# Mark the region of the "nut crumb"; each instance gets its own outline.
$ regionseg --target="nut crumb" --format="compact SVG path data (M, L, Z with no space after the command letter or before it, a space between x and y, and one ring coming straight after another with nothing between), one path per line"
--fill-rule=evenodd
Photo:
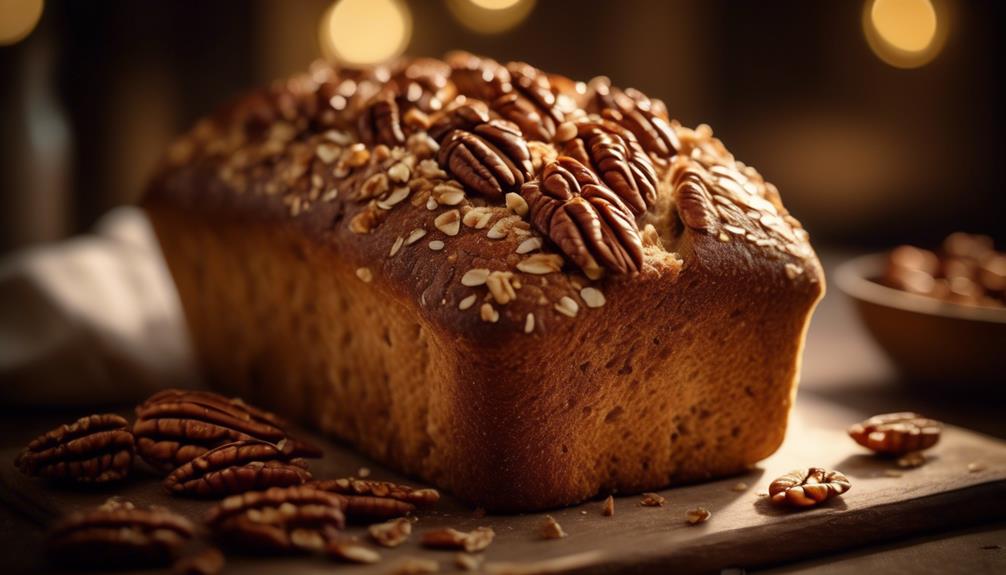
M712 515L710 511L702 507L697 507L686 512L686 519L689 524L694 525L708 521Z
M593 287L585 287L580 290L580 295L588 308L598 308L604 306L606 302L604 295L601 291Z
M386 522L374 524L368 527L368 532L372 539L380 545L384 547L392 548L397 546L406 541L411 534L412 530L411 522L405 518L398 518Z
M916 468L925 464L927 460L925 455L921 452L911 452L897 459L896 463L899 468Z
M530 256L519 262L516 267L520 271L531 274L544 275L557 272L561 270L563 263L563 258L556 254L549 254L539 253Z
M493 308L492 303L484 302L480 309L480 316L482 320L488 322L492 323L496 323L499 319L499 315L498 311Z
M421 575L439 572L439 565L437 561L412 557L408 557L396 563L389 572L389 575Z
M520 195L514 192L506 193L505 200L506 207L516 214L522 216L526 215L529 211L529 207L525 199Z
M525 320L524 329L524 333L529 334L533 332L535 325L535 317L533 313L528 313Z
M615 511L614 502L613 496L609 495L604 501L602 505L602 515L606 517L610 517L614 515Z
M421 544L426 547L440 549L459 549L470 553L485 550L492 542L496 533L489 527L479 527L469 532L464 532L449 528L436 529L422 533Z
M983 471L987 468L985 464L980 462L970 462L967 467L969 473L977 473Z
M336 540L328 544L325 549L326 554L331 558L353 563L366 564L376 563L381 560L381 555L376 551L352 540Z
M371 470L367 467L360 467L357 472L357 476L361 478L366 478L370 476L371 472Z
M428 243L429 249L433 251L440 251L444 249L445 245L444 241L438 240L433 240Z
M458 307L461 310L467 310L473 306L477 299L477 294L472 294L467 296L460 301Z
M434 220L434 226L440 231L446 235L451 236L456 236L460 230L460 222L461 218L460 213L457 209L453 209L438 215Z
M564 296L554 305L554 309L558 312L571 318L576 316L579 310L579 306L576 301L568 296Z
M484 557L480 555L474 555L466 553L459 553L455 555L455 566L464 571L478 571L482 564Z
M898 478L903 477L903 473L900 471L892 469L886 469L883 473L885 477Z
M359 279L365 283L370 283L373 279L373 275L370 269L366 267L361 267L356 269L356 275Z
M560 524L550 515L547 514L541 527L541 535L546 539L559 539L568 536L562 528Z
M412 230L405 240L405 245L412 245L427 234L426 230L421 228L417 228Z
M746 491L749 487L747 483L741 482L736 482L731 488L732 491L737 492L741 492Z
M666 498L656 493L648 492L649 493L644 493L640 501L640 505L644 506L655 507L659 507L663 506L666 502Z
M491 272L488 268L474 268L469 270L462 276L461 281L462 285L469 287L476 287L485 284Z

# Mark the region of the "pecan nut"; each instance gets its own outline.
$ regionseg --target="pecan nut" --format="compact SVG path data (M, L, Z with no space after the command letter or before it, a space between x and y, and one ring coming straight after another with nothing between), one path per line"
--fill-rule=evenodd
M409 486L389 482L365 480L350 478L313 481L312 487L336 494L342 498L345 514L351 519L360 521L389 519L406 515L415 511L418 506L429 506L439 501L439 493L434 489L425 488L417 489Z
M89 567L106 569L112 567L149 567L170 565L183 546L194 537L195 528L189 520L166 509L157 507L137 508L132 504L112 500L91 511L75 513L57 522L49 532L47 546L50 556L61 563L75 567Z
M377 524L373 524L368 527L368 532L371 538L381 546L391 548L396 547L406 541L412 533L412 524L410 520L406 518L397 518L392 520Z
M86 483L100 483L122 479L127 476L131 468L134 452L134 439L125 418L114 414L97 414L81 418L72 424L62 425L32 440L15 459L15 465L27 475L59 480L68 480Z
M771 482L769 489L770 501L776 505L804 508L814 506L831 498L839 496L848 491L852 487L849 479L839 471L827 471L821 468L811 468L792 471Z
M550 136L554 136L556 127L564 120L564 115L558 107L555 93L549 76L542 71L524 62L512 62L506 65L511 77L511 84L515 90L523 95L537 110L544 124L544 129Z
M206 497L219 497L255 490L262 490L272 487L283 487L303 484L312 478L304 459L292 458L282 449L288 445L281 439L282 446L258 440L245 440L224 445L206 452L174 470L164 481L164 486L170 493Z
M712 232L717 226L719 219L711 194L700 174L692 169L681 170L676 175L672 195L677 212L683 223L689 228L704 232Z
M531 101L516 92L511 92L501 96L492 102L492 109L501 117L515 124L520 130L523 136L530 140L549 141L555 136L556 124L550 118L542 116Z
M491 102L500 96L512 90L510 74L506 67L489 58L483 58L467 52L457 51L447 55L445 59L452 69L450 78L459 93L465 96L487 102Z
M392 94L382 94L371 101L361 113L358 120L358 132L362 141L370 145L383 144L391 147L403 145L405 141L405 135L402 128L399 106Z
M900 455L929 449L939 441L942 429L941 423L912 412L900 412L874 416L849 428L848 433L857 443L878 453L890 455Z
M632 133L611 121L604 120L597 122L582 122L577 125L577 136L564 145L562 153L572 157L585 165L593 168L603 182L621 198L635 216L643 215L656 199L657 181L656 172L652 162L639 145Z
M236 441L255 439L277 444L285 440L289 443L289 455L296 457L319 457L321 453L317 447L290 436L284 428L286 424L275 415L250 405L237 398L227 398L216 393L201 391L165 390L154 395L136 408L137 419L133 427L137 452L144 461L164 472L169 472L211 449Z
M488 109L484 103L477 101L470 101L449 110L439 117L428 130L428 134L441 144L448 134L455 130L471 131L479 125L489 122L490 118Z
M489 527L479 527L469 532L464 532L450 528L437 529L424 532L421 538L421 545L437 549L447 549L462 550L469 553L485 550L492 542L496 533Z
M522 187L521 194L528 204L532 223L539 232L547 236L593 280L601 276L604 267L618 274L636 273L642 266L642 241L636 224L629 207L613 191L602 185L588 168L573 158L563 156L546 166L539 180L531 182Z
M646 151L664 159L674 156L681 147L678 137L668 120L666 110L662 102L651 99L641 92L633 89L622 90L612 86L605 80L593 82L592 91L588 99L587 111L598 114L605 118L615 122L631 132Z
M209 510L206 521L215 536L228 546L245 551L259 553L291 553L308 551L321 552L328 543L337 539L345 524L341 501L337 495L305 486L293 486L246 493L228 497Z
M404 109L414 107L425 113L435 112L442 109L444 105L452 100L456 94L455 87L449 80L451 69L449 65L442 61L430 58L417 58L407 62L392 75L388 83L388 88L393 91L400 107Z
M472 131L454 130L449 133L438 151L437 158L442 167L461 183L478 193L491 199L499 199L509 192L517 191L531 175L532 167L529 149L517 126L505 120L491 120L475 127Z

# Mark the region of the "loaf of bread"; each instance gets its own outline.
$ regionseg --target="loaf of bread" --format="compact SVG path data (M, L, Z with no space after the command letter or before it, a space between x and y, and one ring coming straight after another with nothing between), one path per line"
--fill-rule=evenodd
M314 426L397 470L429 482L490 511L523 511L569 505L607 492L632 493L741 472L777 449L784 437L809 316L823 292L823 275L803 229L783 206L775 188L729 154L707 125L690 130L669 119L664 103L598 78L584 84L519 63L503 64L463 52L439 60L419 58L362 70L316 64L309 72L238 99L198 125L171 147L144 200L177 285L202 367L211 384Z

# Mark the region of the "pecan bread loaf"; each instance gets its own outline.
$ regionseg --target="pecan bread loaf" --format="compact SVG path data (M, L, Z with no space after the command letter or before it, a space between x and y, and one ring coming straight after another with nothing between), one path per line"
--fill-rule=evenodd
M368 69L342 69L318 63L309 72L240 99L198 124L170 149L144 200L179 290L204 371L213 384L305 421L397 469L427 480L489 510L514 511L562 506L610 491L625 493L735 473L771 454L783 440L807 321L823 290L823 276L804 229L786 212L774 187L730 155L706 125L690 130L669 119L663 103L600 78L581 83L519 63L504 63L456 52L441 60L420 58Z

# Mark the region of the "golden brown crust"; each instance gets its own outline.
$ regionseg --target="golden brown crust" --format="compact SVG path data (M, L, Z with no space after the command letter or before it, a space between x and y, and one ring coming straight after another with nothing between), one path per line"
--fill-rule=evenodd
M531 225L526 202L481 197L470 186L460 195L422 128L444 111L416 121L401 148L359 146L343 126L351 126L352 114L336 110L328 115L294 110L286 120L270 115L257 136L248 137L248 105L266 97L259 94L204 122L174 148L145 201L174 275L207 373L216 383L303 418L380 459L492 510L524 510L570 504L605 490L638 491L735 472L770 454L781 442L797 373L804 328L824 285L819 265L799 224L784 210L773 187L733 159L705 126L693 131L668 122L674 137L645 154L659 178L651 206L635 219L643 250L637 274L581 270ZM573 122L591 122L573 82L555 80L557 117ZM563 143L529 140L532 180L553 160ZM334 71L323 81L287 91L317 94L342 76ZM664 109L649 102L635 118L637 131ZM574 137L560 124L549 138ZM669 141L679 147L675 155L660 154Z

